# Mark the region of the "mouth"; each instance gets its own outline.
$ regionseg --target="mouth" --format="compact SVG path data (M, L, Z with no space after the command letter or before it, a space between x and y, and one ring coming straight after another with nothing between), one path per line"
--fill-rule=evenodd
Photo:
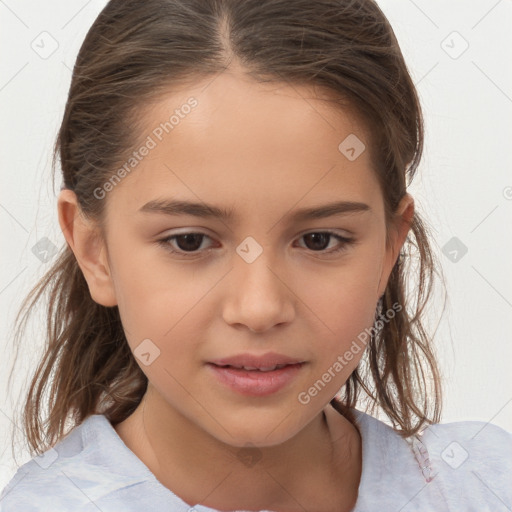
M255 367L240 365L219 365L211 363L221 368L230 368L239 370L252 371L266 372L270 372L292 365L290 364L281 364L264 367ZM300 362L295 364L301 364Z
M233 391L246 396L265 396L273 394L283 389L297 378L303 367L307 363L303 362L289 363L284 363L265 366L257 366L226 364L207 363L207 367L209 367L219 383Z

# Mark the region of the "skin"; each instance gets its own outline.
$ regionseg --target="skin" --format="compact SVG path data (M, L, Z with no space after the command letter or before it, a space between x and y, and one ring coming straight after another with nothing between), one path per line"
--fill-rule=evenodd
M80 214L73 191L62 190L58 199L59 223L87 281L92 298L101 305L118 307L131 351L148 337L161 353L148 367L137 361L149 379L148 392L134 413L114 428L122 439L163 484L191 505L199 503L221 510L335 511L350 510L355 504L362 466L359 430L329 405L363 356L362 350L307 404L299 403L298 394L310 388L363 331L373 325L375 309L409 229L414 211L414 200L408 193L400 204L390 234L391 243L386 246L383 198L366 149L355 161L349 161L337 147L352 132L365 142L367 133L355 117L333 108L313 89L285 84L259 84L237 72L230 71L167 95L145 111L143 139L192 95L199 103L105 198L106 216L103 239L97 225ZM263 354L271 350L307 361L298 376L285 389L266 397L244 397L219 383L204 364L210 360L242 353ZM150 199L179 198L234 209L237 221L137 212ZM336 200L360 201L370 205L372 211L299 222L288 222L286 215L298 208L321 205ZM176 233L197 232L207 234L193 257L170 253L156 241ZM333 237L323 242L307 241L302 235L329 230L357 241L340 252L326 255L341 244ZM256 260L248 264L235 250L250 235L264 250ZM188 245L175 239L167 243L177 251ZM241 449L255 457L251 466L240 455Z

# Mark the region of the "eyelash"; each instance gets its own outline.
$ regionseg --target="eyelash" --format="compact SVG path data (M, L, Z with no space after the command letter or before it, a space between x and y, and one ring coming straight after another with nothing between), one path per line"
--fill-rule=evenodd
M342 243L340 247L336 249L317 251L309 250L313 253L324 255L336 254L347 250L349 246L355 244L355 239L344 237L332 231L327 230L325 231L314 231L303 234L299 239L312 234L327 234L335 238ZM167 251L187 257L194 257L201 253L201 251L188 251L176 250L171 247L170 242L180 236L189 235L202 235L203 237L212 238L205 234L198 232L186 232L166 237L157 241L157 243L163 247ZM211 249L211 248L204 250L207 251Z

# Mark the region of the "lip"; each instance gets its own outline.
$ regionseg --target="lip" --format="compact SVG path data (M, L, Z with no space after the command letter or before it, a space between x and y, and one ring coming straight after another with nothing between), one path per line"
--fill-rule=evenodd
M305 363L300 362L287 365L281 368L269 371L239 369L227 366L219 366L213 363L207 363L207 367L211 370L219 382L237 393L248 396L267 396L277 392L282 389L295 379L300 372ZM239 361L242 359L238 358L235 360Z
M261 355L257 355L246 353L220 359L209 361L209 363L219 366L228 366L226 365L237 366L252 367L258 369L272 367L278 365L291 365L306 362L303 360L273 352L269 352Z

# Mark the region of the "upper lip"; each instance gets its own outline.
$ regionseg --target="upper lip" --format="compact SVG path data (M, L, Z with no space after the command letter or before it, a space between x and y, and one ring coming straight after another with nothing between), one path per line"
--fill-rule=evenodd
M276 353L270 352L262 355L254 355L247 353L210 361L213 364L220 366L224 366L228 365L233 366L259 368L267 368L279 365L295 364L305 362L303 360Z

